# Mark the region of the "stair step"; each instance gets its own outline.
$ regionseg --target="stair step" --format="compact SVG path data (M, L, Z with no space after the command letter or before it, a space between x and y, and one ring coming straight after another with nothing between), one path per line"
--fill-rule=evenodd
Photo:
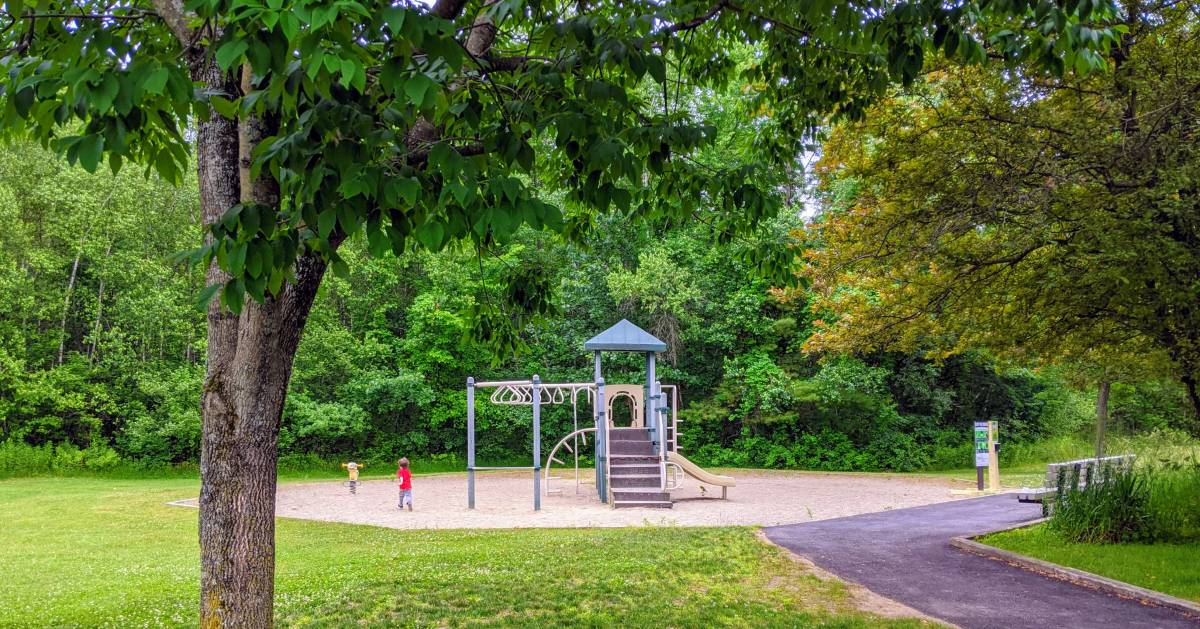
M666 492L660 491L657 487L625 488L615 488L609 488L613 495L614 502L645 501L670 501L670 495Z
M610 476L629 475L648 475L656 477L662 475L659 466L651 465L629 465L627 466L610 466Z
M609 437L611 442L624 442L628 441L639 442L650 442L650 437L649 430L638 428L636 429L611 429Z
M612 476L610 479L610 485L614 490L633 489L638 489L642 491L662 491L662 480L659 476L637 477L633 478L627 477Z
M610 452L613 454L621 454L647 456L654 456L655 454L653 445L648 441L612 441L610 444Z
M673 503L670 501L641 500L635 501L622 501L614 500L613 504L614 508L662 508L669 509L673 507Z
M661 475L657 473L636 474L612 473L609 478L636 479L642 479L649 478L658 479Z

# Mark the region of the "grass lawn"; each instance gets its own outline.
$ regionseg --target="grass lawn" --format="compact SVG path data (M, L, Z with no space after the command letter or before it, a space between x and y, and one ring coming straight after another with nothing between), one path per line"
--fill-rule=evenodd
M1200 544L1090 544L1067 542L1042 525L989 535L978 540L986 544L1058 564L1071 567L1189 600L1200 602Z
M276 617L280 626L555 626L914 626L914 621L886 621L854 611L847 589L841 583L820 581L746 528L653 528L588 530L410 531L283 519L279 520ZM163 504L199 493L195 479L130 480L89 478L0 480L0 573L8 576L0 592L0 626L195 626L198 601L197 511Z

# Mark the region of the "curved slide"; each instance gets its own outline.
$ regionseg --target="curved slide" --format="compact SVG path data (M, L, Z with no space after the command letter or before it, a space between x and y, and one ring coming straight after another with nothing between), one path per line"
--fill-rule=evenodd
M705 470L689 460L682 455L676 452L668 452L668 462L679 465L685 473L703 483L723 487L731 487L735 486L735 479L729 476L714 474Z

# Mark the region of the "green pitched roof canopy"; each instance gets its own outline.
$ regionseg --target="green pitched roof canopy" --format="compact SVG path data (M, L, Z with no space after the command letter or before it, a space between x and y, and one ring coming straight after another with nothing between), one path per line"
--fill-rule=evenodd
M623 319L613 326L584 343L584 349L592 351L628 351L651 352L665 351L667 347L665 343L627 320Z

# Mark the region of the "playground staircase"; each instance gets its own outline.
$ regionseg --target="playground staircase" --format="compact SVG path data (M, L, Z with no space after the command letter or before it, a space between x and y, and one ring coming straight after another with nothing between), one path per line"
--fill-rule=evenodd
M662 466L659 457L654 454L648 428L610 428L609 441L609 485L613 498L613 507L671 508L673 504L669 493L663 491Z

